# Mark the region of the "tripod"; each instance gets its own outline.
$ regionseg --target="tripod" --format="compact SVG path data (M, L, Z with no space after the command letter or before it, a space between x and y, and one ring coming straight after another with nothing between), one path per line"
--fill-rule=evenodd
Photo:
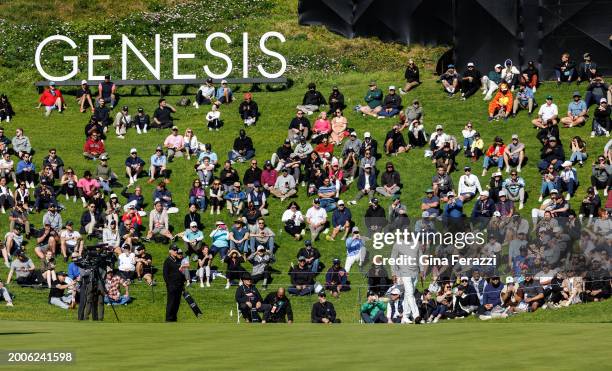
M83 274L83 284L81 288L78 316L78 320L85 320L89 318L90 312L94 321L102 321L104 318L104 296L107 294L104 283L102 278L104 269L98 267L94 267L88 270L90 274ZM118 322L120 322L112 301L110 301L111 307Z

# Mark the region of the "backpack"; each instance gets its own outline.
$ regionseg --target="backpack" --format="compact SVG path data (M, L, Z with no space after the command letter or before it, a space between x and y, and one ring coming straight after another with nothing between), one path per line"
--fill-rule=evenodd
M191 105L191 100L187 97L183 96L177 103L177 105L182 107L186 107Z

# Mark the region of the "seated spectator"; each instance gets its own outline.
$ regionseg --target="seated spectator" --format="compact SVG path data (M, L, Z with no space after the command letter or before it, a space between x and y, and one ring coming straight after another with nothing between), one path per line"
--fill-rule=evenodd
M201 254L202 245L204 240L204 236L198 225L197 221L191 221L188 227L183 233L182 237L185 247L186 255L190 257L193 253L197 255Z
M319 264L321 255L318 249L312 246L312 240L304 240L304 247L299 250L296 255L297 258L304 257L305 259L306 268L314 274L317 274L319 271Z
M262 312L265 313L270 310L269 304L262 304L263 300L258 290L252 282L251 275L245 272L242 276L242 284L236 289L235 298L242 316L248 322L261 322L258 312Z
M516 117L517 112L521 109L525 109L528 111L528 115L531 116L533 112L533 108L537 106L537 103L535 102L534 93L532 89L524 84L520 84L519 89L514 100L512 112L512 118Z
M104 303L114 305L127 305L131 300L129 293L129 281L122 278L118 275L114 275L112 271L108 271L106 274L104 284L105 290ZM121 295L120 286L123 286L124 291L123 295Z
M60 247L65 263L68 259L68 255L77 252L81 257L83 252L84 241L81 235L78 231L74 230L73 222L71 220L67 220L65 225L65 229L61 231L59 235L60 241Z
M504 67L501 72L501 76L503 81L507 83L511 91L514 92L515 88L519 85L519 78L521 74L517 67L513 65L512 60L506 59L504 63Z
M287 290L290 294L294 295L303 296L310 295L314 290L314 274L306 265L306 259L303 255L298 258L298 265L290 269L289 274L291 281L291 285Z
M589 220L592 220L593 217L598 216L600 211L601 206L601 200L599 196L595 191L595 188L591 186L587 190L587 194L583 200L581 201L581 205L579 211L579 216L581 220L585 215L589 217Z
M253 251L255 246L264 245L268 252L272 254L274 251L274 244L275 234L266 224L264 218L259 218L255 226L251 230L249 235L250 239L251 251Z
M204 157L208 157L210 161L210 163L217 167L218 163L218 157L216 153L212 151L212 147L211 143L206 143L203 148L198 157L198 162L201 162Z
M25 255L25 252L20 251L16 254L16 258L10 264L8 276L6 281L6 285L9 285L14 275L18 285L25 287L35 287L33 286L41 287L44 281L40 271L35 266L31 259Z
M466 71L463 74L460 81L461 99L465 100L474 94L480 89L481 85L482 74L475 66L473 62L468 62Z
M223 104L229 104L234 100L233 93L231 89L228 85L228 84L227 80L223 79L221 82L221 86L218 87L216 93L216 98L218 103Z
M557 83L559 86L563 82L570 82L574 81L577 77L576 68L576 64L574 60L570 60L570 54L566 52L561 55L561 61L554 66Z
M102 230L102 242L110 249L111 249L117 253L121 252L120 246L121 244L121 235L117 227L117 223L114 219ZM126 241L125 242L128 246L132 246L132 241Z
M207 187L211 184L214 174L214 165L211 163L209 158L206 155L202 160L202 161L198 163L196 169L199 179L200 189L202 184ZM205 198L202 200L205 201Z
M31 154L32 150L32 145L31 147L30 141L28 137L24 135L24 132L22 128L17 128L16 131L15 137L13 137L11 141L13 150L16 155L21 158L24 153Z
M0 178L0 213L5 214L7 209L12 209L15 202L14 198L13 193L7 185L7 178Z
M481 193L482 189L479 180L477 176L471 173L471 167L467 166L464 169L464 175L460 176L459 183L458 193L465 201L470 201L474 196L475 198L476 192Z
M144 170L145 162L138 156L136 147L130 150L130 155L125 161L126 170L126 174L129 178L129 184L130 186L134 184L139 176Z
M449 64L446 71L439 76L438 82L441 82L445 91L446 91L449 97L453 97L459 88L458 74L453 64Z
M534 280L534 275L531 271L527 271L524 278L525 278L524 282L519 287L523 290L523 302L527 304L531 312L535 312L535 311L543 306L545 302L544 294L543 289L539 281L540 280Z
M288 175L288 170L285 166L281 171L281 175L277 177L275 182L274 187L269 189L270 193L276 197L280 198L282 202L283 201L288 198L291 197L297 193L296 186L295 177Z
M103 155L107 155L104 142L100 137L100 135L98 132L94 132L86 141L83 148L83 154L85 158L91 160L95 160Z
M486 220L489 218L493 217L493 213L495 212L495 204L493 200L489 196L489 191L481 191L479 199L475 203L471 216L475 221L479 221L479 219Z
M562 192L566 191L567 194L565 199L569 201L572 196L574 195L575 191L579 184L577 171L572 167L573 163L570 161L565 161L562 165L563 170L559 173L559 179L560 191Z
M182 157L183 153L186 151L185 146L184 137L178 133L178 127L174 126L172 128L171 134L167 136L165 140L163 145L167 152L167 161L172 162L175 156L178 157Z
M14 162L11 158L9 151L2 153L0 160L0 178L4 178L8 181L12 179L14 186L18 184L15 170L15 166Z
M491 165L496 165L500 173L504 165L504 156L506 149L502 137L497 136L492 144L490 145L485 154L482 176L485 177L488 169Z
M312 307L311 314L311 323L324 323L324 324L341 323L340 319L336 318L336 312L334 307L332 303L326 300L326 293L322 290L318 295L318 302L314 303Z
M241 264L246 260L237 250L231 249L223 259L223 261L226 265L226 284L225 289L229 289L234 281L239 281L244 274L248 272L244 269Z
M147 252L144 246L140 245L136 247L135 261L136 259L136 276L139 280L143 280L150 286L154 286L156 283L153 277L153 273L152 258L151 254Z
M204 278L206 278L206 287L211 287L210 286L211 274L211 266L213 255L210 250L208 245L204 244L198 256L198 269L195 274L200 278L200 286L201 288L205 287L204 284Z
M404 75L406 82L403 88L399 90L400 94L403 95L407 93L411 90L417 87L421 84L419 76L419 69L412 58L407 61L408 63Z
M379 205L379 200L376 198L372 198L369 206L366 210L364 217L367 230L367 234L370 238L374 233L382 232L383 228L387 225L387 220L385 214L384 208Z
M213 104L212 103L215 98L215 94L216 90L213 84L212 78L207 78L205 84L201 85L198 90L193 105L197 110L199 107L201 105Z
M231 217L232 216L239 216L242 212L245 203L247 198L246 193L242 191L240 182L234 182L233 187L225 194L224 198L226 201L226 205Z
M310 123L308 119L304 115L304 111L299 109L296 113L296 117L292 119L289 125L287 139L292 143L296 143L300 141L300 137L307 138L310 134Z
M270 273L270 266L275 260L275 258L271 251L267 251L263 245L258 245L256 249L252 252L250 254L247 259L253 266L252 273L252 279L254 284L258 283L259 281L263 281L262 286L264 290L267 290L268 285L271 281L272 277Z
M336 201L339 191L334 184L333 185L328 176L324 176L321 184L317 190L317 196L320 202L321 208L325 209L326 212L330 212L336 209Z
M159 129L164 129L169 128L173 126L173 122L172 113L176 113L176 109L172 106L168 104L164 98L160 98L158 102L158 106L154 112L153 116L153 120L152 127Z
M244 129L240 129L239 135L234 141L232 150L228 154L228 159L233 162L244 162L249 160L255 156L255 151L252 140L249 136L246 135L246 131Z
M592 166L591 185L594 189L597 195L599 189L604 189L604 195L608 194L608 191L612 184L612 165L606 163L606 159L602 156L599 156L596 162L594 162Z
M352 216L351 212L345 205L344 200L339 200L337 203L337 208L333 211L332 218L332 230L331 235L326 236L327 241L334 241L337 235L342 231L344 232L341 239L345 240L351 227L352 223Z
M127 129L132 126L132 118L127 111L129 110L128 106L123 106L120 112L117 113L114 121L115 131L118 139L124 139L125 134L127 133Z
M48 207L48 205L57 203L53 189L54 188L44 183L41 183L34 193L35 199L34 206L34 210L37 212Z
M67 274L64 272L58 272L56 278L51 282L50 286L50 290L48 296L48 303L55 306L65 309L73 308L75 303L72 293L65 294L65 289L74 289L74 283L70 284L67 281Z
M154 209L150 212L149 217L149 223L148 230L146 238L150 240L154 238L166 238L165 244L166 243L174 238L169 229L168 213L166 209L163 208L163 204L160 200L156 200L154 205Z
M272 292L267 295L263 303L269 305L270 309L266 312L264 318L266 322L271 323L293 323L293 314L290 301L285 295L285 290L283 287L279 287L276 292Z
M578 163L581 168L584 164L584 162L587 158L587 146L585 141L579 136L574 136L571 141L571 155L570 160L573 164Z
M440 213L440 198L434 194L434 188L429 188L425 190L426 197L421 199L421 208L422 212L427 212L428 216L437 217Z
M577 85L584 81L588 82L590 83L597 75L597 64L592 61L590 53L583 53L583 62L580 63L577 70Z
M609 137L612 129L611 118L611 109L606 98L601 98L599 106L594 110L593 115L592 129L591 133L591 137L598 136L604 136Z
M287 208L283 213L281 220L284 224L284 228L286 232L290 234L296 241L301 239L302 236L305 231L304 227L304 217L300 210L299 205L294 201L292 201Z
M496 64L493 70L489 71L489 73L481 78L482 94L486 96L482 100L490 100L492 97L494 92L498 90L499 85L502 81L502 76L501 74L503 67L501 64Z
M600 103L601 98L607 98L608 101L612 100L612 90L607 83L604 82L602 76L598 75L592 81L587 87L585 95L585 101L587 108L592 105Z
M20 227L14 226L10 231L6 233L4 239L2 247L2 254L7 268L10 268L9 261L9 256L13 255L20 252L24 250L24 238Z
M557 138L550 136L545 146L542 148L540 157L541 159L540 164L539 162L538 167L541 171L552 165L557 170L561 169L561 165L565 160L565 156L562 145L559 144Z
M0 121L1 123L4 119L8 123L15 114L15 113L10 102L8 98L5 94L1 94L0 97Z
M311 142L316 144L321 143L322 140L327 138L331 131L331 123L327 117L327 112L323 111L319 115L317 119L314 123L312 127L312 133Z
M231 229L230 229L228 237L231 249L237 250L244 254L252 252L252 249L250 239L249 229L244 225L244 221L241 219L236 219Z
M55 82L49 82L49 87L43 91L39 99L39 103L37 109L44 105L45 109L45 116L48 117L54 109L61 113L67 106L60 90L55 88Z
M188 127L185 131L183 136L185 149L185 153L188 161L191 159L191 155L194 155L197 159L200 152L200 144L197 137L194 133L192 129Z
M314 150L318 155L322 157L326 157L333 154L334 147L333 143L329 143L327 136L323 136L325 137L322 137L320 142L314 149Z
M350 290L350 284L348 280L348 274L346 270L340 265L340 259L336 258L332 262L332 267L330 267L326 274L325 279L325 289L330 290L335 298L339 297L340 292Z
M211 239L211 254L215 255L220 252L221 259L225 259L229 246L229 235L226 224L220 220L215 223L215 229L211 232L209 236Z
M302 104L297 106L296 108L309 115L319 110L321 105L326 105L327 103L323 96L316 88L316 84L312 82L308 84L308 89L303 98Z
M221 183L217 178L212 183L209 189L210 215L215 213L220 214L222 208L224 203L224 189Z
M170 179L168 178L167 165L167 156L163 153L163 149L161 146L157 146L155 152L151 157L150 162L151 163L149 173L150 179L149 177L148 183L151 184L159 177L164 177L164 182L170 182Z
M195 179L192 184L192 187L189 194L189 205L196 205L200 210L204 211L207 205L206 202L206 190L202 187L202 183L199 179Z
M379 113L383 110L382 104L383 96L383 92L377 86L376 81L371 81L369 84L369 89L364 98L366 105L359 106L359 110L363 116L368 115L373 117L377 117Z
M137 110L137 114L134 118L134 125L138 134L147 133L147 130L150 125L150 119L149 115L145 113L143 108L141 107L140 106Z
M588 113L586 104L581 98L581 93L577 91L573 93L573 101L568 104L568 109L567 116L560 119L560 121L566 129L575 126L582 126L586 122L587 114Z
M454 190L454 186L453 181L447 170L446 166L437 166L437 172L432 178L433 193L437 196L441 198L445 198L447 193Z
M426 134L423 125L417 120L415 120L410 123L408 129L409 147L424 147L427 143Z
M117 180L117 176L108 165L109 156L104 154L100 156L100 162L97 166L94 176L98 181L102 189L106 194L110 194L112 191L111 187Z
M521 84L523 84L531 88L532 92L536 94L537 87L539 84L539 72L533 61L529 61L527 67L522 71L520 79Z
M155 202L160 201L164 209L169 211L167 213L175 213L177 210L172 210L171 206L173 205L172 197L172 193L166 188L166 182L160 182L156 187L153 193L152 198Z
M220 117L221 117L221 111L219 111L219 106L215 102L211 107L211 111L210 111L206 114L207 126L209 131L219 131L219 129L223 126L223 122Z
M385 144L385 153L388 155L397 155L406 152L410 149L407 145L403 136L400 130L400 126L396 124L392 128L386 135Z
M498 120L501 118L507 120L512 111L513 107L513 97L508 85L505 81L499 84L499 89L495 96L491 101L488 106L488 121Z
M378 112L378 117L381 118L388 117L392 117L398 114L402 108L402 103L401 96L396 93L395 86L391 85L393 86L389 86L389 92L384 98L382 104L383 109Z
M104 221L103 217L102 210L97 210L96 202L90 202L87 204L87 208L82 214L80 221L81 226L79 232L88 236L89 237L102 236L101 230L104 225Z
M506 192L508 199L514 202L519 201L519 210L523 209L524 205L525 195L525 182L522 178L518 176L518 170L512 170L510 174L510 178L506 179L503 183L502 187Z
M244 123L247 127L256 124L257 119L259 115L259 111L258 106L256 102L252 100L252 93L248 92L244 94L244 101L240 103L239 109L239 113Z
M510 172L511 167L516 167L517 172L521 172L521 167L523 163L525 156L525 144L519 141L519 138L517 134L513 134L511 143L505 148L503 156L506 167L506 173Z
M50 167L53 173L54 177L58 179L61 178L64 172L64 163L62 159L58 155L57 157L57 152L55 148L51 148L48 152L48 155L43 158L43 164L45 167L48 166Z
M10 212L8 217L9 221L9 229L12 230L17 227L25 231L25 232L29 239L31 232L31 227L29 219L29 211L24 205L23 201L16 201L14 207Z
M361 305L360 311L362 319L364 323L388 323L386 315L385 316L386 305L384 302L379 300L378 295L374 292L368 292L367 297L367 302Z

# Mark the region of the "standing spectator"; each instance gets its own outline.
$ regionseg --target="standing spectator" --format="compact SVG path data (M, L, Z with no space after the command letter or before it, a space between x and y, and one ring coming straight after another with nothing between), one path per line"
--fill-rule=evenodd
M129 109L128 106L123 106L120 112L117 113L114 121L115 131L118 139L123 139L127 132L127 129L132 126L132 117L128 114Z
M258 106L256 102L252 100L252 93L248 92L244 94L244 101L240 103L239 109L239 113L243 121L245 126L255 125L259 115L259 111Z
M166 322L176 322L185 280L185 277L180 270L181 263L181 259L178 258L178 247L174 244L170 246L168 258L164 261L163 270L163 277L166 284L167 295L166 312Z
M399 91L402 96L411 90L417 87L421 84L419 76L419 69L412 58L409 58L407 66L404 75L406 82L403 89L401 87Z
M347 273L350 273L353 264L357 263L360 269L362 266L366 256L367 251L366 250L365 241L360 234L359 228L356 226L352 228L352 232L351 236L346 239L345 248L346 246L346 259L344 267Z
M302 104L295 107L309 115L310 115L314 112L319 111L320 106L327 104L323 96L316 88L316 84L312 82L308 84L308 89L303 98Z
M106 103L110 104L110 108L113 109L117 102L116 85L111 81L111 77L108 74L104 76L104 81L98 84L98 92L97 101L102 100Z
M176 109L172 106L168 104L164 98L160 98L158 102L158 106L154 112L153 117L153 123L154 127L158 129L162 129L169 128L173 126L173 122L172 113L176 113Z
M378 89L377 85L375 81L371 81L369 84L369 88L366 94L364 99L367 104L363 106L359 106L359 110L363 116L368 115L373 117L377 117L379 112L383 110L382 104L383 94L382 90Z

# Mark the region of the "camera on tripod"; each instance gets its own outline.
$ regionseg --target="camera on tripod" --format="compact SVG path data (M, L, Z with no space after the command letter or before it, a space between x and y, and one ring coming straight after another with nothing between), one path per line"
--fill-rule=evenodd
M109 248L107 244L99 244L95 245L86 247L86 253L81 257L74 263L79 267L86 270L91 270L97 268L106 270L107 267L111 267L113 263L112 258L112 253L109 252Z

